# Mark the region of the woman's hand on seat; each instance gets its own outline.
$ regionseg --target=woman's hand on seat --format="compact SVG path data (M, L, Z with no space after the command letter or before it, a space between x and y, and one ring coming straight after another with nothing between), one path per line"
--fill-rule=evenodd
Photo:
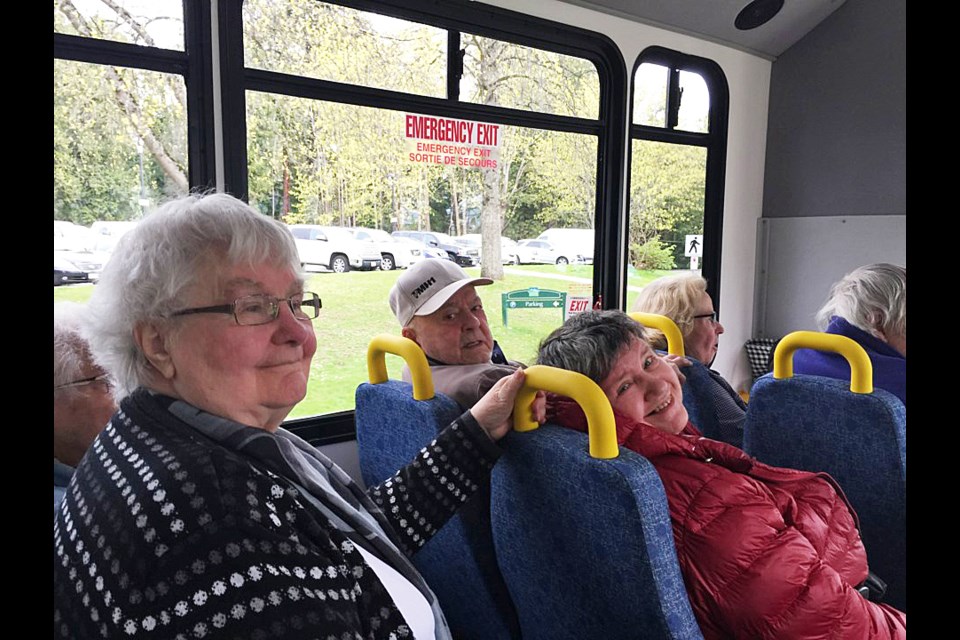
M661 357L675 370L681 384L685 382L686 377L681 371L680 367L692 366L692 362L685 357L672 354L668 354Z
M517 394L524 384L525 374L521 368L514 373L499 380L491 388L474 406L470 411L478 423L494 441L499 440L513 427L511 418ZM533 404L534 417L545 417L545 401L542 397L542 393L538 393ZM539 414L537 413L538 399L539 403Z

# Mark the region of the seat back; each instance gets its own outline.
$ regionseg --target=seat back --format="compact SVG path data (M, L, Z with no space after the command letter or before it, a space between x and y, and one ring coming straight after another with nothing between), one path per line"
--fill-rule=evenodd
M580 378L564 389L542 379L541 372L556 373L551 367L534 366L526 370L526 385L574 397L584 409L590 425L588 435L550 424L535 428L515 424L515 431L501 440L504 453L493 470L491 506L495 546L500 567L517 609L524 640L552 639L703 638L691 609L678 565L666 497L659 475L647 459L631 451L617 449L612 410L599 388L584 376L566 371L559 372ZM602 400L607 411L593 411L588 403ZM584 401L581 390L591 387L593 400ZM518 396L517 407L523 407L526 399Z
M685 355L682 334L673 320L664 315L641 312L630 312L630 316L642 325L655 328L663 332L667 340L667 354L686 357L692 364L688 367L684 367L682 371L686 379L682 382L683 404L687 410L690 421L707 437L740 447L742 443L740 433L730 434L722 432L713 397L716 383L713 379L707 366L696 359Z
M777 346L774 357L774 373L762 376L753 386L744 429L744 451L764 462L773 465L829 473L839 484L858 515L862 536L871 570L889 584L884 600L901 609L906 610L906 408L893 394L872 387L872 373L868 356L858 344L844 337L812 332L796 332L785 337ZM816 376L792 374L792 354L798 348L822 348L849 355L853 380L845 381Z
M382 482L411 460L463 411L452 399L441 394L434 395L427 364L420 347L411 341L393 336L377 336L367 351L371 383L361 384L357 389L355 414L359 459L364 482L369 486ZM455 637L470 640L519 638L519 626L514 608L497 566L490 526L490 489L488 483L483 485L446 525L414 555L412 561L436 595ZM386 379L384 352L403 354L413 375L414 384Z

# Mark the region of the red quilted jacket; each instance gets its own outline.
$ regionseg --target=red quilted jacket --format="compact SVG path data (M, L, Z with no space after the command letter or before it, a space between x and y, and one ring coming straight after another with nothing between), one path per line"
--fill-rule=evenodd
M855 514L833 479L826 474L773 467L753 459L736 447L702 437L691 423L680 435L668 434L616 413L618 443L646 457L659 472L667 495L678 559L695 615L705 638L836 639L906 638L906 615L891 607L866 600L853 588L867 577L868 565ZM551 422L581 431L587 430L581 408L566 398L550 398L547 417Z

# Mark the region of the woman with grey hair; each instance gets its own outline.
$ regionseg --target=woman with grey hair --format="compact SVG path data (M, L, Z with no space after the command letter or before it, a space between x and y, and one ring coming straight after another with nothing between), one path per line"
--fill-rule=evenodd
M563 368L587 375L599 386L613 407L618 444L644 456L657 469L667 498L677 556L693 610L705 640L732 638L781 639L846 638L906 638L906 614L880 602L865 582L868 576L867 559L853 509L827 475L765 465L732 445L702 437L696 427L689 422L676 372L644 339L645 330L622 311L587 311L571 317L540 344L538 364ZM583 411L569 398L548 397L548 419L555 424L583 432L587 427Z
M116 408L111 379L93 358L82 332L87 306L76 302L65 301L54 304L54 322L53 345L54 369L53 425L54 433L54 506L55 514L78 464L99 432L104 428Z
M93 317L88 333L93 353L129 393L76 470L55 521L55 637L124 637L449 638L451 634L435 597L409 559L478 487L500 454L495 442L509 430L513 401L524 379L522 371L501 380L471 409L458 418L393 478L364 492L331 460L279 425L304 396L317 343L312 324L322 305L317 295L306 290L293 237L286 227L227 194L185 196L160 207L121 238L89 303Z
M846 275L832 286L826 302L817 313L816 320L821 331L853 339L865 349L873 367L873 383L875 387L891 392L906 405L906 268L891 264L880 263L859 267ZM796 352L793 359L794 373L816 375L849 381L851 374L849 364L843 356L834 353L803 349Z

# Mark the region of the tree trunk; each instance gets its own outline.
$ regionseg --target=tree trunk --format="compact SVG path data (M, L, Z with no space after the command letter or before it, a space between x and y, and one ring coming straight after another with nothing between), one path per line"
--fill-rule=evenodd
M502 280L504 276L501 258L501 247L500 236L502 225L501 188L498 169L484 168L482 172L483 180L483 189L481 219L482 250L481 275L496 280ZM497 86L501 75L497 67L497 61L501 58L504 48L504 43L493 39L484 39L480 48L479 84L484 103L488 105L498 105Z
M419 172L418 187L417 193L418 195L418 209L423 230L430 232L431 228L429 202L429 197L427 187L425 170L421 167Z

